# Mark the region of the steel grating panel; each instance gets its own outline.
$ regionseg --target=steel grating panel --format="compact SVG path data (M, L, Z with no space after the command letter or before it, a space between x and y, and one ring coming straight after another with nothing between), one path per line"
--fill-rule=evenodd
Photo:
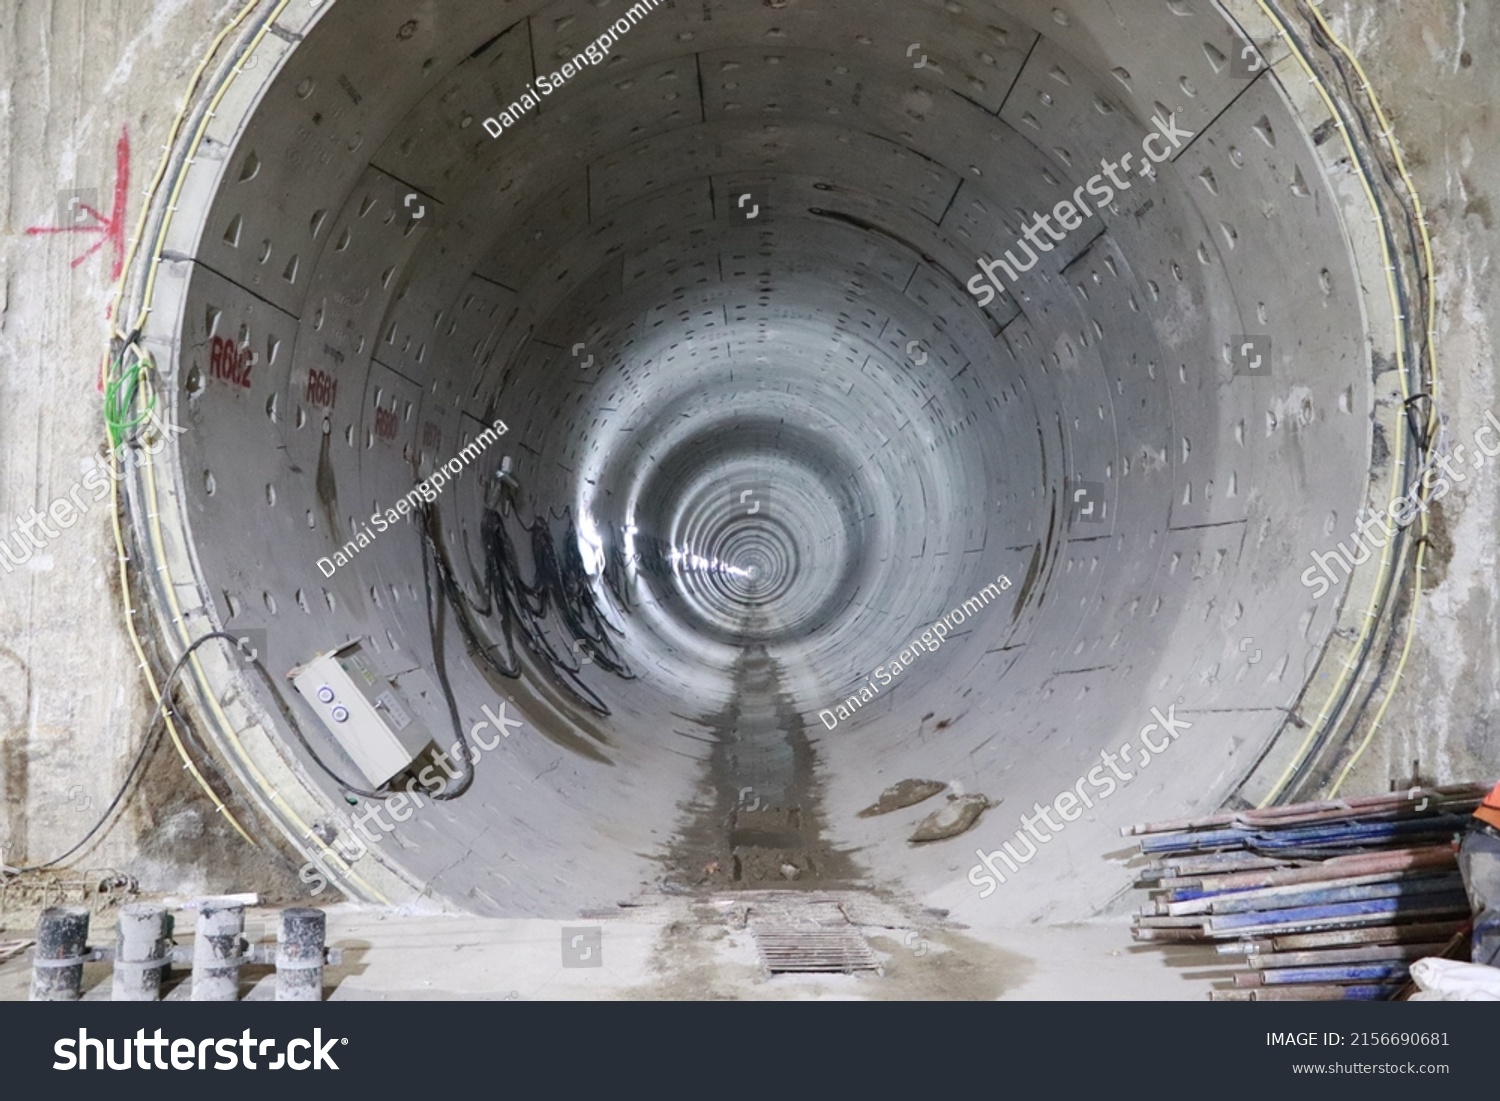
M884 971L857 926L851 922L850 909L859 906L859 896L842 892L809 894L771 891L751 893L748 898L748 927L755 940L763 964L770 973L851 973L857 971Z
M752 931L763 965L772 973L851 973L857 971L880 971L881 967L865 940L854 927L798 926L769 926L757 927L752 925Z

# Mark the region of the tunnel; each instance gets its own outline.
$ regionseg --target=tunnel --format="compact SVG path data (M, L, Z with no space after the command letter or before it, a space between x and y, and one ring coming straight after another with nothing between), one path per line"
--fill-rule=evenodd
M1128 892L1121 827L1281 797L1301 764L1349 582L1309 588L1310 555L1348 533L1391 446L1372 423L1391 369L1383 290L1357 179L1285 41L1263 42L1209 0L901 2L875 0L339 2L258 10L234 29L233 82L185 120L140 344L160 372L160 411L183 431L133 485L131 525L150 609L174 649L211 630L255 641L254 654L200 648L187 679L234 808L296 854L307 887L394 906L430 902L486 915L561 915L651 892L842 886L893 893L984 926L1085 920ZM388 727L425 731L409 769L365 771L301 672L322 656L354 653ZM923 845L908 836L945 795L887 815L860 812L908 779L987 806L967 834ZM400 819L366 842L349 823L390 784L411 794ZM1034 845L1023 820L1068 790L1088 804ZM1108 754L1154 722L1160 756L1112 764ZM1018 859L986 887L980 859L1009 840Z

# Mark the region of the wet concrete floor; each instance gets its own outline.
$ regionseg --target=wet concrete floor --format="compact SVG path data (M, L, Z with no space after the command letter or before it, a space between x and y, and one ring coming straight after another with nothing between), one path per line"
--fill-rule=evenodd
M746 645L733 670L734 697L724 709L698 717L715 738L707 776L692 809L692 818L669 850L667 881L683 887L765 889L856 885L861 875L852 858L825 842L821 787L816 774L817 759L794 701L783 689L783 671L762 644Z

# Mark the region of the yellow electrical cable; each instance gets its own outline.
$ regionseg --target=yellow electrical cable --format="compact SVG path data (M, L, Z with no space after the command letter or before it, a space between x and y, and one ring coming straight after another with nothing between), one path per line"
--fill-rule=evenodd
M119 519L120 511L119 478L111 477L111 515L122 594L127 608L127 630L154 702L160 708L173 745L183 764L216 807L216 813L223 814L240 836L254 847L255 841L219 797L191 759L168 709L163 704L161 688L156 682L129 609L132 597L128 573L128 560ZM129 334L118 325L120 308L123 304L125 282L149 218L150 198L159 187L169 165L172 146L190 107L191 98L213 57L225 39L246 17L255 5L252 1L216 37L191 79L181 107L169 130L169 137L140 214L135 238L130 242L115 289L114 305L111 312L113 335L122 340ZM139 398L144 401L150 388L149 376L144 373ZM110 454L112 469L119 474L119 456L112 447ZM133 341L130 346L141 362L144 353ZM108 374L108 354L106 350L103 370ZM147 310L143 308L140 318L144 319Z
M123 550L123 536L120 526L118 480L112 477L112 505L111 516L117 550L117 561L122 589L127 606L127 625L132 644L145 676L154 701L161 711L173 744L184 764L184 769L189 771L214 804L218 813L223 814L242 838L255 847L255 842L214 791L192 761L171 718L170 710L163 704L162 692L153 675L128 607L130 600L127 559ZM111 467L118 470L118 457L111 451Z
M1437 402L1439 375L1435 325L1437 313L1435 269L1431 242L1420 197L1407 168L1399 146L1392 135L1389 141L1399 173L1413 204L1426 265L1429 328L1425 331L1431 380L1428 419L1429 438L1437 421ZM1421 598L1429 519L1424 510L1416 564L1417 581L1405 641L1390 687L1365 737L1342 771L1328 794L1331 798L1336 796L1373 739L1393 698L1407 663L1414 638ZM1333 32L1318 9L1314 6L1313 13L1324 33L1353 66L1363 85L1380 125L1387 134L1393 134L1393 129L1374 91L1372 83L1358 59Z
M132 241L129 255L132 260L140 239L144 236L153 194L159 188L170 160L170 151L190 107L192 93L222 42L244 19L260 0L251 0L215 39L191 80L189 90L170 131L171 137L141 215L136 239ZM246 750L211 690L202 695L241 761L259 787L283 806L283 811L295 829L305 830L303 838L313 835L311 828L272 787ZM149 313L163 245L187 175L185 170L176 180L164 212L142 294L142 308L129 329L142 328ZM184 763L237 830L252 846L256 844L197 772L168 715L167 722L174 743ZM122 587L128 608L130 597L126 552L120 524L118 482L112 482L113 523ZM237 66L213 94L203 118L188 147L189 164L198 150L214 112L240 70ZM158 513L147 510L148 527L156 560L165 563L165 549ZM388 899L354 871L346 862L339 861L343 866L342 877L357 885L378 902L389 903ZM127 619L130 635L154 696L160 701L160 693L149 668L132 620ZM254 50L291 0L281 0L245 50L246 55ZM169 577L162 588L176 623L185 618ZM157 488L152 462L141 463L149 500L157 501ZM116 292L114 315L117 319L129 266L124 266ZM208 679L195 653L188 658L201 684ZM117 324L115 335L123 339L128 333L119 331ZM325 846L324 860L331 855Z
M1388 229L1367 174L1360 162L1347 129L1339 121L1338 125L1350 155L1350 163L1355 170L1381 232L1378 236L1397 339L1396 344L1397 371L1404 400L1409 403L1411 399L1410 387L1406 374L1406 347L1407 329L1400 308L1400 297L1393 274L1394 268L1387 238ZM1329 718L1328 705L1342 693L1352 673L1352 667L1344 662L1344 670L1298 750L1277 782L1258 805L1262 807L1270 805L1281 795L1291 777L1303 762L1309 748ZM1339 119L1339 114L1325 86L1305 56L1288 34L1286 26L1265 0L1258 0L1260 8L1275 27L1323 100L1332 118ZM1377 620L1375 609L1375 592L1371 599L1355 650L1369 642ZM1367 77L1359 70L1390 146L1395 150L1395 141L1388 122L1379 107ZM1390 690L1375 720L1377 725L1393 694L1411 644L1411 626L1409 628L1406 646ZM1418 576L1418 599L1420 595L1420 580L1429 518L1424 513L1422 519L1423 540L1419 542L1417 566ZM1397 433L1395 469L1400 469L1405 464L1406 433ZM1387 575L1392 567L1390 543L1383 548L1381 564L1382 575ZM1415 190L1402 163L1398 160L1409 193L1416 199ZM1434 417L1435 388L1429 409L1429 430ZM1417 211L1424 241L1427 237L1418 204ZM1330 37L1348 57L1348 51L1330 32ZM1429 280L1429 300L1435 304L1435 293ZM1397 500L1394 482L1391 488L1390 505ZM1327 25L1314 7L1313 11L1326 31ZM1431 272L1431 255L1429 242L1426 254ZM1433 351L1431 334L1428 330L1429 354ZM1375 732L1373 725L1366 744ZM1417 610L1413 605L1413 626Z
M135 628L135 619L130 613L130 580L123 534L120 528L120 479L110 477L110 522L114 530L115 559L120 573L120 591L126 607L126 630L154 702L160 709L171 742L186 769L213 803L216 813L223 814L239 835L254 846L255 840L219 797L190 757L172 718L171 709L162 706L162 694ZM171 160L171 149L202 76L225 38L244 22L255 4L246 6L214 39L189 81L181 106L173 120L154 175L145 193L147 201L141 203L141 215L136 223L135 234L127 245L114 290L114 302L110 310L111 337L123 340L130 334L120 330L120 309L124 302L124 288L150 213L150 196L156 192ZM151 385L147 367L142 373L139 399L144 402ZM133 350L137 363L148 363L139 345L132 341L120 354ZM111 352L106 349L101 364L101 382L108 379ZM112 470L120 474L118 452L111 437L110 461Z
M163 706L161 686L157 683L135 625L130 607L132 600L126 551L120 521L120 483L118 477L111 477L111 516L121 590L127 611L127 631L154 703L160 708L171 741L184 767L240 836L254 847L254 840L209 784L192 760L167 707ZM156 173L145 194L135 236L129 243L116 284L111 312L112 336L124 340L129 333L120 329L119 315L124 299L125 286L140 240L144 236L150 213L150 196L156 192L169 166L171 150L202 76L224 40L242 23L254 6L251 2L215 37L203 60L191 78L181 106L171 126ZM139 399L145 400L151 385L148 371L143 371ZM111 441L110 459L112 472L119 475L119 453ZM106 348L101 365L101 382L109 376L109 353ZM144 362L144 353L133 340L125 351L134 350L138 362Z
M1350 135L1340 121L1337 126L1343 135L1350 159L1381 231L1378 235L1392 313L1397 329L1396 351L1398 372L1404 397L1410 397L1405 375L1404 330L1400 316L1399 297L1393 277L1385 222L1369 180L1358 158ZM1330 702L1341 695L1353 670L1346 662L1344 669L1299 748L1281 775L1259 805L1268 806L1280 796L1329 717ZM1290 36L1285 25L1265 0L1258 0L1261 9L1273 24L1335 120L1339 119L1339 112L1315 70ZM1371 593L1371 602L1366 611L1366 620L1356 644L1356 649L1367 641L1375 619L1375 593ZM1396 469L1405 464L1405 433L1397 434ZM1383 575L1391 565L1390 547L1388 543L1383 551L1380 567ZM1396 500L1393 483L1391 501Z
M251 0L224 28L212 41L204 57L190 78L182 103L170 127L154 177L144 193L148 197L155 194L170 164L171 151L183 123L190 109L192 99L206 70L225 39L243 22L256 4ZM141 239L145 234L149 219L150 205L149 201L142 205L135 236L130 239L116 284L111 314L112 335L121 339L128 337L128 330L122 330L119 325L120 308L123 304L124 288ZM109 365L107 349L101 367L101 378ZM139 353L138 348L133 342L131 346ZM145 314L144 309L140 317L143 322Z

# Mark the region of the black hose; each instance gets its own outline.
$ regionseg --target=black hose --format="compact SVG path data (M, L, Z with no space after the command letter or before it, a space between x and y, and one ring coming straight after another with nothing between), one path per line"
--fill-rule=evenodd
M605 613L584 563L570 509L551 510L550 517L567 523L560 550L548 519L538 517L531 524L518 523L527 538L532 573L528 580L507 518L517 516L513 491L504 487L498 501L486 505L479 539L484 557L484 606L472 599L457 582L433 512L424 525L426 549L435 566L440 592L454 609L469 653L499 675L518 680L522 671L519 646L572 698L598 715L609 716L611 710L581 676L585 663L625 680L636 676L612 638L624 633ZM627 612L630 606L621 596L621 556L618 548L606 552L605 586ZM482 635L476 619L498 618L500 646L496 647ZM554 642L553 633L560 627L566 640ZM587 647L587 659L578 660Z
M148 721L146 735L119 789L94 825L79 842L58 857L40 864L10 870L14 872L27 873L42 871L61 864L83 848L107 823L132 787L143 764L158 741L165 724L158 726L158 720L164 716L164 708L170 708L169 698L174 684L190 656L201 646L214 639L226 639L238 647L240 638L227 632L212 631L193 641L174 664L161 686L158 701Z

